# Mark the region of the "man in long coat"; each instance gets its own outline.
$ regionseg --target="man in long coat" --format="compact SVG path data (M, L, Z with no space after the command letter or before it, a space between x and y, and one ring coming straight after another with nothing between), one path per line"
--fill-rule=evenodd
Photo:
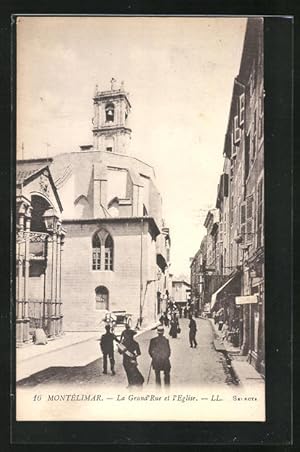
M160 372L163 371L164 373L164 380L165 386L170 386L170 371L171 367L170 360L171 351L170 348L169 341L164 335L164 330L163 326L158 326L157 329L158 336L150 340L149 348L148 352L152 359L152 365L155 372L156 382L157 385L161 386L161 377Z
M110 332L110 327L111 326L107 325L105 327L106 333L101 336L100 343L100 347L102 351L103 355L103 373L107 375L107 358L109 357L112 375L115 375L115 371L114 367L115 365L114 354L113 341L116 340L116 336Z
M197 329L196 322L193 317L191 313L189 319L190 319L189 326L189 335L190 347L193 348L193 347L195 348L197 347L196 336Z

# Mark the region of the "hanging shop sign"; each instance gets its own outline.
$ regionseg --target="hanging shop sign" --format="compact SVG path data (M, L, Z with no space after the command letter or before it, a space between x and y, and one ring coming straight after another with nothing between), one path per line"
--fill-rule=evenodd
M250 304L254 304L258 303L258 296L256 295L249 295L245 296L241 296L235 297L235 301L237 305Z

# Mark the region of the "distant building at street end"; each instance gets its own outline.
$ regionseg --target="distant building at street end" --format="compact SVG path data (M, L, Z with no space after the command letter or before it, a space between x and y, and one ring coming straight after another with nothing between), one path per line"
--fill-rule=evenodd
M49 166L53 181L63 208L61 215L62 226L67 230L62 261L61 292L63 299L64 331L97 331L107 311L124 310L131 314L134 326L154 323L161 309L161 300L166 290L170 289L169 273L171 240L169 230L162 217L162 198L156 186L154 169L146 163L128 154L128 148L131 132L128 123L131 106L123 85L119 89L113 83L111 90L103 91L96 90L94 97L95 111L93 121L93 129L94 145L82 145L79 150L55 156Z
M185 280L181 280L173 279L172 284L172 297L175 303L184 306L190 298L191 289L191 285L186 281Z

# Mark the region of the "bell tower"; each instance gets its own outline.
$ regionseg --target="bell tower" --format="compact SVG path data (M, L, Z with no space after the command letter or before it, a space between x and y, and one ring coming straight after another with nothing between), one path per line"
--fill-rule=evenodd
M94 149L108 152L127 153L131 137L131 130L128 126L128 118L131 107L128 96L124 89L124 83L123 81L118 89L116 86L116 81L113 77L111 80L111 89L106 91L98 91L98 85L96 85L95 94L93 99L94 103L94 116L92 121L93 125L93 129Z

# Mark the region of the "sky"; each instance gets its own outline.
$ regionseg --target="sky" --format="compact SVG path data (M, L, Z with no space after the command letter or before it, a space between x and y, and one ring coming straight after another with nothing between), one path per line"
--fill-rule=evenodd
M175 275L189 275L190 258L195 255L205 234L204 222L208 209L215 207L217 186L223 165L223 149L234 79L238 75L247 18L178 17L19 17L17 23L17 158L51 157L60 153L78 150L81 144L92 144L93 95L97 84L100 91L110 89L110 81L113 76L119 84L123 80L131 103L130 125L132 132L130 154L154 166L157 179L156 183L163 198L163 214L171 236L171 272Z

